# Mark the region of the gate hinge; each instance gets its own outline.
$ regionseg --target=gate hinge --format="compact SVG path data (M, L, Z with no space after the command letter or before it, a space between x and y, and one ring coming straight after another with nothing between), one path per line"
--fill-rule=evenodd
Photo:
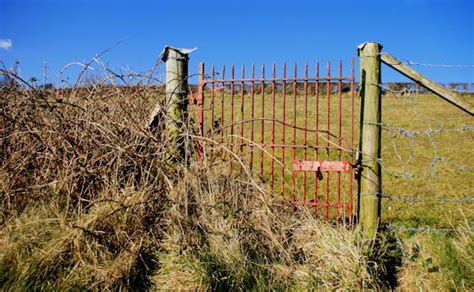
M357 181L359 179L362 171L363 171L363 167L362 163L361 154L359 151L356 151L355 158L355 162L353 166L352 164L353 169L355 169L354 172L354 177Z

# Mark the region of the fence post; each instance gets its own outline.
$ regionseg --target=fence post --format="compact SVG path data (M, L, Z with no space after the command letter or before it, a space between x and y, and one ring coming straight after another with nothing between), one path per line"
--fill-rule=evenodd
M360 174L359 203L359 223L366 237L371 237L375 236L380 219L382 186L381 183L381 168L380 164L381 150L381 90L380 53L382 46L375 42L367 42L362 44L358 48L358 55L360 59L360 88L361 100L360 157L362 164L362 170Z
M188 98L187 100L188 90L188 54L196 49L181 49L165 46L161 58L166 64L165 102L165 106L167 119L166 128L168 139L176 144L169 156L170 160L184 160L185 156L185 146L184 139L182 132L187 123L186 123L188 115L187 110ZM161 109L160 103L158 103L155 108L151 116L148 124L148 128L156 127L161 121L160 117Z

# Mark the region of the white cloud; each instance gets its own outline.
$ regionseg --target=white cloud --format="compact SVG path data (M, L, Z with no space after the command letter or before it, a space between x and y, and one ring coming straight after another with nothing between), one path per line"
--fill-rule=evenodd
M9 39L0 39L0 49L10 49L12 46L12 41Z

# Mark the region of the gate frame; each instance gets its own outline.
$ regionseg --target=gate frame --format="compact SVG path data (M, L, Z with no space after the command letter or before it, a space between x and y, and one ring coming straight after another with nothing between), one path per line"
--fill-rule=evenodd
M357 151L354 146L354 58L352 58L351 67L351 77L342 76L342 61L339 61L339 74L331 78L330 69L330 62L327 63L327 77L319 77L319 62L316 63L316 77L308 77L308 62L305 63L305 77L297 77L296 63L294 69L294 77L286 77L286 63L283 64L283 77L276 77L275 64L273 64L272 73L273 77L265 77L265 66L262 64L262 78L255 78L255 68L253 64L251 78L245 78L243 65L241 78L235 78L233 64L230 71L230 78L224 78L225 67L223 67L221 79L215 79L215 71L213 65L209 77L205 75L204 64L200 63L198 69L198 87L196 96L191 96L190 103L197 105L197 124L199 137L203 137L205 132L204 115L204 96L206 85L211 84L211 119L214 119L214 100L220 96L215 93L215 84L230 84L232 97L230 106L232 111L230 125L239 125L239 121L234 124L234 86L242 84L240 92L235 93L236 98L241 97L240 112L243 122L244 87L244 83L251 83L252 123L259 119L254 118L253 95L263 98L262 105L264 109L265 86L271 88L272 116L272 136L270 144L253 140L253 126L250 134L255 145L251 143L247 147L271 147L271 155L275 157L275 148L282 150L286 148L293 149L291 168L291 202L295 205L313 206L315 214L317 207L325 207L325 218L329 221L329 208L336 208L336 216L338 220L346 217L351 227L353 222L353 187L354 155ZM318 89L320 84L326 85L326 96L328 104L327 122L328 126L327 130L319 129L316 122L316 132L322 131L327 133L327 145L317 143L313 146L307 144L306 132L311 130L307 128L306 115L304 128L299 128L304 130L304 149L312 148L325 150L328 159L330 150L337 151L338 160L334 161L320 160L317 155L315 161L307 159L305 154L302 160L295 160L295 150L302 145L296 145L296 122L293 116L293 125L286 124L284 120L282 132L289 125L293 130L293 144L275 144L275 123L280 122L275 117L275 86L277 82L282 84L283 104L285 104L285 87L293 83L293 94L286 96L290 99L293 95L293 110L296 111L296 94L300 83L304 84L304 110L306 114L308 108L307 101L308 96L307 89L310 84L314 84L316 88L315 97L317 102L319 96ZM313 172L315 182L321 173L337 172L337 181L336 202L331 204L329 196L329 177L326 178L326 190L325 201L317 201L317 181L315 184L314 200L306 196L306 172ZM343 81L350 85L350 133L347 140L350 146L351 157L350 161L341 161L341 151L345 149L342 143L341 121L342 109L341 105L342 99ZM338 114L338 122L336 128L337 142L332 146L330 141L329 124L329 104L333 83L337 84ZM341 176L342 172L350 172L349 181L348 203L341 202ZM303 180L304 182L303 199L295 199L295 176L296 172L304 172ZM203 138L198 138L197 152L196 156L199 161L204 155ZM274 169L274 158L271 163L270 188L273 193ZM230 151L235 147L240 147L241 152L244 144L242 138L240 144L232 140L230 144ZM340 209L348 210L348 217L340 216ZM261 85L261 92L253 91L255 85ZM260 162L261 174L263 167L263 160L262 153ZM261 123L267 119L262 113ZM239 131L242 137L243 133L242 125ZM231 136L235 128L231 126ZM254 164L252 158L249 166ZM243 171L242 164L239 172ZM282 173L286 169L282 166ZM282 162L285 157L282 153Z

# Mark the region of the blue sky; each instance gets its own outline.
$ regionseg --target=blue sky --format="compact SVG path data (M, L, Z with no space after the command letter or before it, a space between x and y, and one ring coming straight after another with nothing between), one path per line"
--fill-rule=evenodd
M337 62L340 58L348 66L352 57L356 55L356 46L365 41L377 41L384 45L384 50L396 57L421 63L474 65L474 1L449 0L361 1L279 1L224 1L169 1L46 0L0 0L0 41L0 59L8 67L19 59L22 77L27 78L34 76L41 80L43 73L43 63L47 61L49 81L56 82L60 70L64 65L73 61L85 61L118 42L122 41L101 59L114 69L127 68L138 71L151 69L165 44L181 47L199 47L191 56L190 73L197 73L197 63L202 61L208 64L270 64L275 61L279 67L284 62L303 64L306 59L312 64L317 60ZM474 68L455 68L415 67L430 78L440 82L474 82ZM385 66L383 72L383 81L402 81L406 79Z

